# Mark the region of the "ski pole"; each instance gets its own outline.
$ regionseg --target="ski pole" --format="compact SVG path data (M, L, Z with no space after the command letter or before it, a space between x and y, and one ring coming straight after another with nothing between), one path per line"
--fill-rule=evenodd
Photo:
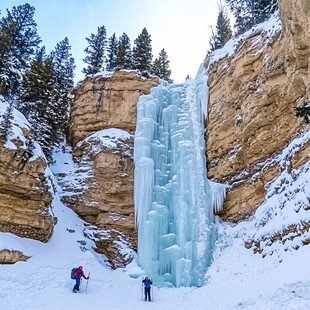
M89 272L87 281L86 285L85 294L87 291L88 285L89 275L90 277L90 272Z
M141 292L141 298L143 302L143 281L142 283L141 286L142 291ZM144 280L144 278L142 278L142 281Z
M153 288L153 282L151 286L152 288L152 303L154 301L154 297Z

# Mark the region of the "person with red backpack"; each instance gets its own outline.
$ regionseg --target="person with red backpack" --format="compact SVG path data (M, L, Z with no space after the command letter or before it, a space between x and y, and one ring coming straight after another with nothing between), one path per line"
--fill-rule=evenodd
M88 277L86 277L83 271L83 267L81 266L79 266L74 272L74 278L76 281L75 286L74 284L73 291L74 293L78 293L79 291L79 289L81 278L82 277L87 280L90 278Z

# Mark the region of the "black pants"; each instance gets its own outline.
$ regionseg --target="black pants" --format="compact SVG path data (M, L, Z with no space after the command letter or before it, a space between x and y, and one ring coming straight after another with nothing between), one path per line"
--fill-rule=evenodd
M151 293L150 295L151 288L150 287L148 288L145 287L144 289L145 295L145 300L146 302L148 296L148 300L151 301Z

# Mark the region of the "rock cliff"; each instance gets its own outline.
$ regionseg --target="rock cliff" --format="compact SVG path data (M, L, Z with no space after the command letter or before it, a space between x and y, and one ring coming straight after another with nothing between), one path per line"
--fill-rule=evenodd
M153 77L149 78L140 77L135 71L119 71L110 76L100 75L86 78L76 91L71 117L70 128L70 140L73 147L73 158L78 168L77 174L87 171L88 175L83 182L83 189L79 190L69 187L65 190L69 193L63 197L64 202L69 206L87 222L92 225L85 233L95 241L97 248L97 252L104 254L113 268L124 266L132 260L131 250L136 249L137 239L134 224L134 204L133 197L134 177L133 154L133 138L131 134L135 131L137 104L140 95L149 93L151 88L158 85L158 79Z
M122 70L114 73L115 74L89 76L76 88L75 93L74 104L71 113L70 127L69 131L70 141L73 146L91 134L102 129L111 128L118 128L123 129L132 134L134 133L136 121L136 106L139 96L144 94L148 94L151 88L158 85L158 78L154 77L146 78L137 74L135 71L128 71Z
M36 144L30 146L29 138L31 133L30 126L22 114L14 109L13 114L12 128L9 133L8 139L1 139L0 144L0 232L9 232L19 236L35 239L46 242L52 234L54 223L51 207L52 193L51 195L47 174L47 163L40 147ZM0 114L4 115L6 103L0 99Z
M310 91L308 86L310 81L309 62L309 34L310 18L309 2L300 0L296 1L289 1L279 0L281 22L284 24L277 32L272 29L267 30L259 27L246 34L247 38L242 42L237 44L235 53L231 56L227 56L216 62L207 58L206 65L209 71L209 94L208 117L206 124L207 130L207 151L209 178L229 185L228 195L225 201L223 210L220 214L224 219L234 221L244 220L254 213L257 208L264 200L268 183L280 175L283 170L295 168L304 164L309 160L310 144L308 140L299 145L297 150L288 154L286 164L281 164L281 153L293 139L304 134L308 127L295 115L295 108L309 102Z

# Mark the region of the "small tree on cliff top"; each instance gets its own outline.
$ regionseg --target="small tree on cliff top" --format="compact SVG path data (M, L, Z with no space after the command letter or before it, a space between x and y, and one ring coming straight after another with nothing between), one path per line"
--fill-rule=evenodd
M95 74L105 69L105 54L107 46L107 38L105 26L100 26L102 27L98 27L96 34L91 34L90 38L86 38L89 45L87 47L84 51L86 53L86 57L83 60L88 66L81 71L87 75L91 74Z
M8 104L7 108L0 123L0 139L4 141L8 138L9 133L12 127L13 111L13 104L11 103L9 104Z
M132 61L132 53L131 48L130 39L127 34L123 33L121 37L119 39L116 61L116 69L131 69L133 68Z
M162 79L166 80L167 82L172 83L173 81L171 78L171 71L169 67L170 60L169 62L168 57L168 56L167 52L163 49L162 49L159 54L158 58L155 59L153 64L152 73L156 75Z
M116 37L115 33L109 38L108 43L108 50L107 65L107 69L108 71L112 71L115 70L116 66L116 62L118 49L118 41Z
M133 49L133 63L134 69L137 69L141 71L148 71L150 72L152 68L152 59L153 57L152 52L151 37L148 33L147 29L145 28L144 28L139 36L134 41L135 45Z

